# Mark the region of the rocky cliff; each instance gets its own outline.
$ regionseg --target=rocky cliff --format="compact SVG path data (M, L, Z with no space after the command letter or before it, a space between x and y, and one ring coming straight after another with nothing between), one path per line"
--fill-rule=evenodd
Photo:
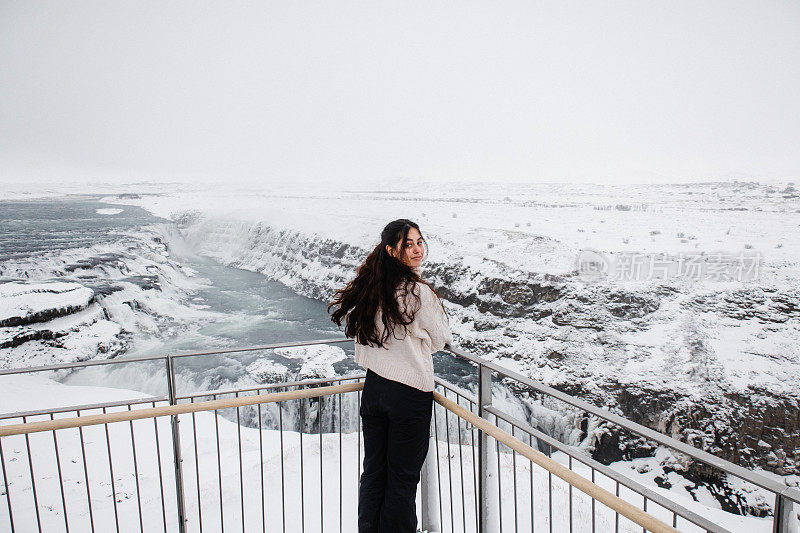
M715 286L653 281L632 286L585 280L575 272L555 274L516 270L487 259L480 263L461 261L457 254L424 265L424 273L445 299L457 344L477 354L507 365L547 384L617 412L630 419L673 436L745 467L759 466L780 474L800 473L800 397L798 351L800 336L800 296L797 290L760 284ZM364 247L315 234L234 218L209 217L196 212L186 212L175 218L187 242L200 253L237 267L253 270L280 281L303 295L326 300L349 279L368 250ZM594 454L607 462L632 456L629 440L612 429L595 432Z

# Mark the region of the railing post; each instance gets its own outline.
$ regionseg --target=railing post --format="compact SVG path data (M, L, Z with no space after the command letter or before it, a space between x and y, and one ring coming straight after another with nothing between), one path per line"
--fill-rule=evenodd
M439 481L437 471L437 462L435 436L431 435L429 442L428 452L422 468L421 477L421 523L422 531L432 532L442 532L437 493L437 489Z
M776 498L774 511L773 528L773 533L800 533L800 523L795 510L798 506L791 501L787 499L781 494L776 494Z
M180 436L178 415L171 415L171 425L175 473L175 480L177 504L179 533L185 533L186 529L186 522L184 492ZM169 404L173 406L177 404L176 398L173 360L171 356L167 355L165 359Z
M481 430L479 441L478 466L479 476L478 501L479 533L490 533L498 529L495 525L495 518L497 514L497 508L500 504L499 495L495 495L491 489L498 475L496 462L491 460L490 451L495 449L497 443ZM488 420L485 408L492 405L492 371L482 364L478 365L478 416Z

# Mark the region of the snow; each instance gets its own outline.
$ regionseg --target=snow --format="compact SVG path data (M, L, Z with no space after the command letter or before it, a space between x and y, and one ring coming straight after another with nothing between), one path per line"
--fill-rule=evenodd
M288 381L298 381L306 379L329 378L337 375L332 364L347 359L347 354L343 349L337 346L327 345L311 345L295 347L273 349L274 355L287 359L293 359L302 361L299 370L292 372L284 365L276 361L270 356L258 359L246 367L246 372L260 383L270 383Z
M298 379L307 379L316 377L321 378L333 377L335 374L333 363L344 360L347 356L345 351L341 348L337 346L327 345L311 345L306 346L274 349L274 352L278 355L291 359L301 359L303 363L300 369Z
M90 302L94 294L92 290L75 283L60 282L37 284L25 284L12 282L0 284L0 326L26 324L40 320L44 317L68 313L73 311L84 309Z
M261 383L268 383L286 381L289 371L287 367L270 359L263 358L255 361L246 367L246 372L252 376L256 380Z
M103 215L114 215L122 213L124 211L123 209L113 208L100 208L95 210L97 213Z
M444 184L408 182L403 190L378 193L335 190L240 190L215 188L131 199L104 198L103 202L139 205L166 219L191 209L209 218L262 224L366 247L375 242L383 223L394 218L409 217L421 224L424 234L434 240L430 260L437 261L448 254L480 262L495 261L522 271L557 274L574 270L577 251L588 246L609 253L629 252L662 253L743 249L745 244L757 245L771 265L780 266L780 272L797 275L800 244L793 236L800 220L800 198L784 198L777 192L769 193L766 187L724 184L673 186L514 185L492 184ZM731 210L741 204L746 211Z

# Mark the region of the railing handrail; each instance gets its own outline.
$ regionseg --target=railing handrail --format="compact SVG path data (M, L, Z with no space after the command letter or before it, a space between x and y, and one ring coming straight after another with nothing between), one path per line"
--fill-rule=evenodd
M249 347L242 347L200 352L181 352L170 354L143 356L121 357L109 359L99 359L69 363L28 367L23 367L4 369L0 369L0 376L24 373L31 373L98 366L127 363L131 363L197 356L201 356L269 350L273 349L297 347L310 345L331 344L352 342L352 339L344 338L326 339L278 343Z
M500 443L506 445L541 467L594 499L601 502L611 509L626 517L638 525L654 533L677 533L678 530L668 525L606 490L528 445L451 400L446 398L440 393L434 392L435 401L459 417L490 436Z
M60 413L76 411L84 411L123 406L166 402L170 401L168 396L150 396L125 400L121 400L110 402L98 402L89 404L71 405L48 409L43 409L20 411L0 414L0 421L15 418L29 417Z
M787 486L709 453L694 447L580 399L506 368L494 362L447 345L445 349L454 355L489 369L566 403L626 429L636 434L657 442L715 468L761 487L796 503L800 504L800 490ZM16 374L79 368L94 366L161 360L169 360L177 358L257 351L313 345L352 342L352 338L337 338L281 343L198 352L188 352L151 356L138 356L29 367L0 370L0 376Z
M573 406L620 426L636 434L657 442L691 457L701 462L782 496L796 503L800 503L800 490L787 486L709 453L694 447L599 407L530 378L501 366L496 363L454 348L448 345L446 348L450 353L496 372L501 375L512 379Z
M335 395L363 390L364 382L357 382L287 391L164 406L77 417L72 417L0 426L0 437L4 437L129 421L200 412L220 410L245 406ZM561 479L646 529L655 533L676 533L675 529L542 454L524 443L438 393L434 392L435 401L472 425L490 435L499 442L511 448Z
M250 387L230 389L215 389L176 396L176 400L190 400L203 397L241 393L299 386L319 385L325 383L363 380L367 374L362 372L357 374L314 379L300 380L270 383L271 384L262 384Z
M359 391L363 389L363 382L310 388L281 392L180 404L78 417L72 417L18 424L0 425L0 437L19 435L104 424L110 423L168 416L205 411L211 411L252 405L318 397L343 393Z

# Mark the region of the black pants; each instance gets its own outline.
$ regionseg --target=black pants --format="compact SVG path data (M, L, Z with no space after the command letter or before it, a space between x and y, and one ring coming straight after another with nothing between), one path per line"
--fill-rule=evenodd
M425 392L401 383L384 378L368 370L362 395L360 411L364 438L364 460L359 489L358 518L359 533L388 532L414 533L417 525L415 498L421 469L428 451L430 425L433 402L433 392Z

